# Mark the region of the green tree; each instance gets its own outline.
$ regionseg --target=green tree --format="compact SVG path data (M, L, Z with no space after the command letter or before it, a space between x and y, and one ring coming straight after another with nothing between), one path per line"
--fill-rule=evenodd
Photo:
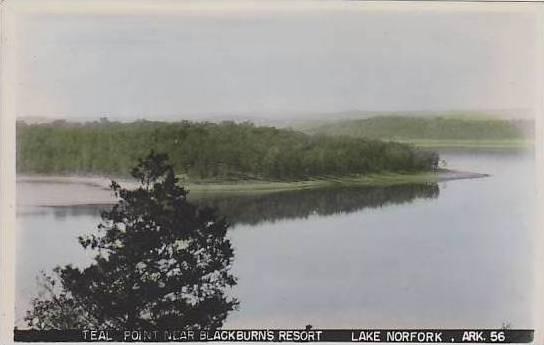
M178 181L166 155L152 152L130 172L140 182L136 190L126 190L112 180L111 188L120 201L110 210L103 212L98 234L79 238L81 245L97 252L93 264L82 270L69 265L55 269L55 277L45 276L46 295L34 299L32 309L27 312L26 321L30 327L40 329L101 328L185 328L189 327L216 328L221 326L229 312L237 307L238 302L226 295L226 290L236 284L236 279L229 271L234 255L230 242L226 237L228 226L224 218L218 218L212 208L200 208L186 201L187 191L178 185Z

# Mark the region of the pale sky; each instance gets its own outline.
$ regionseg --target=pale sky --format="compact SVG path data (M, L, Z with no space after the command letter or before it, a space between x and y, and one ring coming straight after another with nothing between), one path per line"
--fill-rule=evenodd
M272 116L349 111L353 110L376 111L533 108L536 101L537 14L521 4L444 5L419 7L414 4L400 3L384 6L362 2L321 2L225 3L207 2L203 4L159 2L157 6L147 2L88 3L83 1L71 0L71 7L57 1L25 1L16 22L17 61L16 78L16 110L18 116L39 116L67 118L108 116L121 119L180 117L189 118L207 114L248 114Z

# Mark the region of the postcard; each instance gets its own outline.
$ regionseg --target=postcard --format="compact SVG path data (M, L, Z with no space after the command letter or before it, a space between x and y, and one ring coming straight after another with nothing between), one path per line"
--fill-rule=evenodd
M145 1L21 0L1 3L1 99L0 216L2 231L2 337L5 342L279 342L542 343L542 332L542 119L544 108L544 15L541 3L306 1Z

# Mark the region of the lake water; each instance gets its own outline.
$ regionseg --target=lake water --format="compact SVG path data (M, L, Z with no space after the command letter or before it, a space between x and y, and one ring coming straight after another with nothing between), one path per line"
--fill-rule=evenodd
M381 188L337 189L274 194L266 196L220 197L197 201L219 208L232 223L229 233L235 252L233 271L239 280L231 293L240 300L239 309L228 316L225 328L261 328L270 327L299 328L311 323L316 328L426 327L431 328L498 328L505 322L516 328L533 328L533 240L535 232L535 182L533 157L531 153L498 152L462 153L443 153L449 168L491 174L488 178L451 181L436 184ZM50 271L54 266L72 263L81 266L90 263L90 255L79 246L76 236L94 231L99 221L99 208L86 206L53 208L27 206L18 208L16 283L16 322L19 327L24 326L22 319L32 297L39 292L36 278L41 270ZM18 193L37 193L40 189L28 186L18 189Z

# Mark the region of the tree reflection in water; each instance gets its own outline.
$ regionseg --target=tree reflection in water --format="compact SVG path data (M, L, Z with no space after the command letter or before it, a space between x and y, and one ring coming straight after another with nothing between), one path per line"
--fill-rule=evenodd
M207 206L218 210L220 214L226 217L231 224L242 224L255 225L266 221L271 222L286 219L299 219L314 215L324 216L337 214L355 212L367 208L377 208L385 206L412 202L418 199L430 199L437 198L441 192L437 183L428 183L426 184L409 184L384 187L355 187L329 188L250 195L201 195L196 197L188 195L190 201L200 206ZM67 217L88 216L99 216L102 209L108 209L112 205L81 205L66 207L51 207L29 211L24 214L47 214L52 211L55 218L62 219Z
M434 183L426 184L412 184L383 187L360 187L328 188L290 192L280 192L258 195L214 196L201 197L193 201L199 205L212 207L227 218L231 224L245 224L254 225L266 221L271 222L286 219L296 219L305 218L312 215L319 215L323 216L355 212L367 208L377 208L389 205L408 203L418 199L438 198L440 190L438 184Z

